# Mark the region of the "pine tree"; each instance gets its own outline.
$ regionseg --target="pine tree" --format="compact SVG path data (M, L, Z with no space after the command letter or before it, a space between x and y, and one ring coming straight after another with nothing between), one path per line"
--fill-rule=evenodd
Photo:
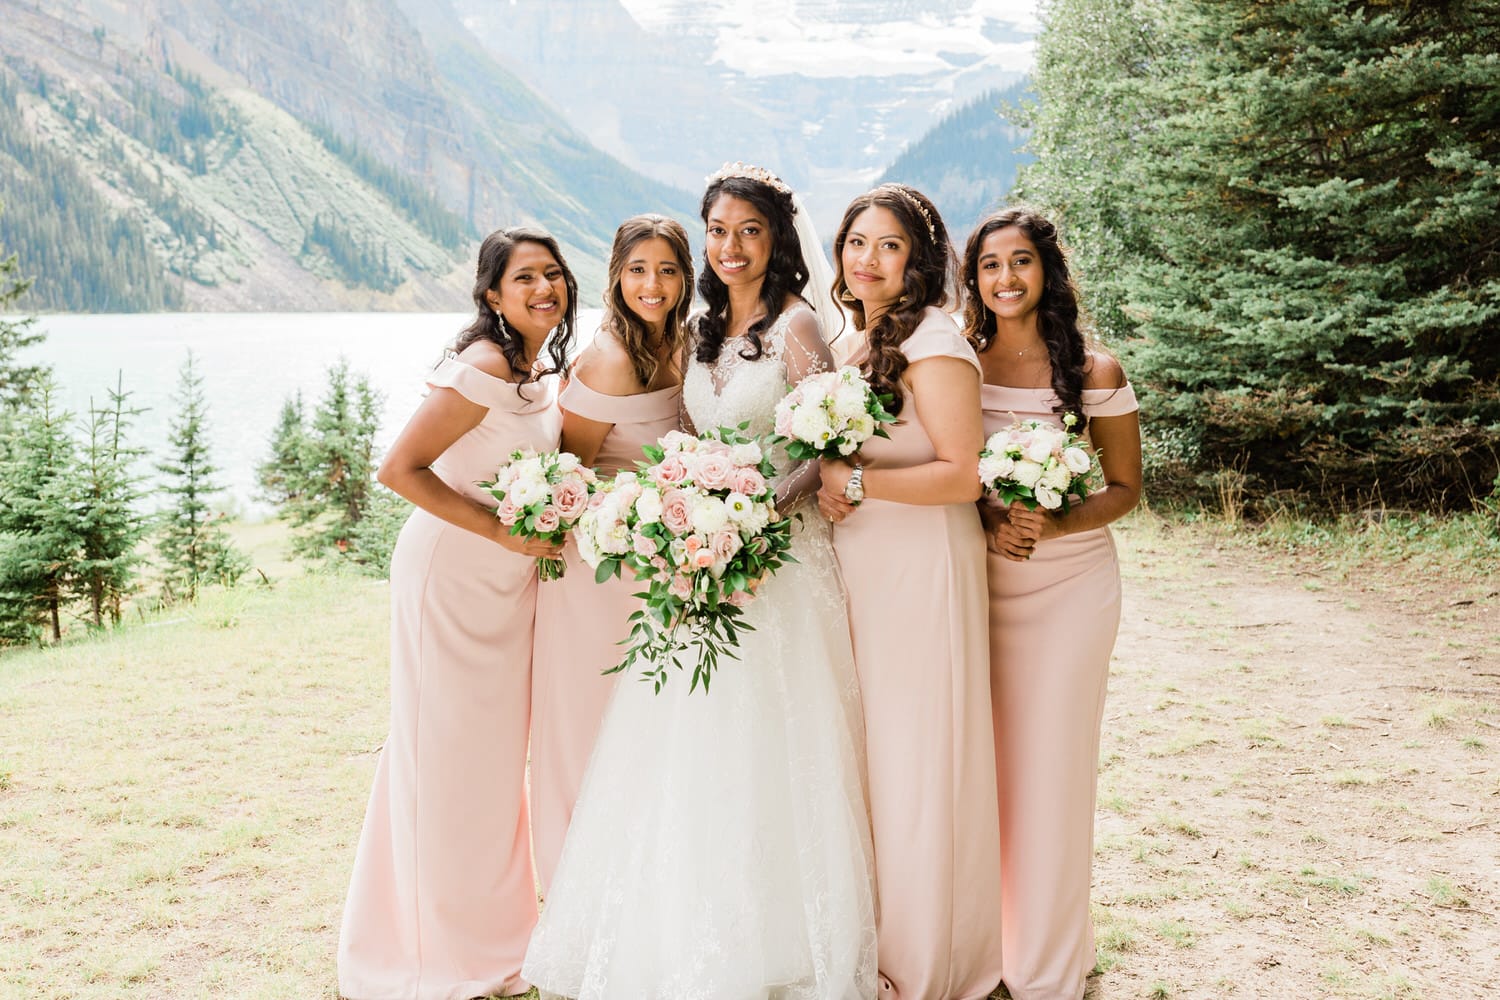
M143 411L128 406L129 393L123 390L123 375L109 392L109 406L92 408L77 482L82 542L80 556L75 567L78 587L87 604L92 627L102 628L107 617L111 624L120 624L124 599L134 589L137 567L142 559L138 545L148 530L148 518L138 509L144 493L134 465L145 450L128 444L127 432L133 419Z
M28 641L49 628L54 642L61 640L61 613L69 598L82 545L82 526L76 502L79 468L75 443L68 431L71 415L55 406L56 382L47 375L26 387L32 405L5 415L5 445L0 454L0 637L10 641Z
M1495 476L1500 425L1500 114L1500 6L1493 1L1425 3L1316 0L1132 3L1070 0L1049 5L1039 60L1038 160L1027 187L1064 213L1096 315L1127 357L1157 455L1170 452L1204 470L1241 466L1261 493L1290 489L1346 500L1375 494L1437 505L1465 504Z
M372 389L367 376L351 374L347 360L342 359L328 371L328 386L315 411L302 454L301 482L284 509L294 525L301 529L295 548L304 555L328 555L349 550L356 526L364 516L374 483L375 461L374 435L378 429L379 395Z
M33 329L34 317L7 320L6 315L14 313L17 303L31 286L31 281L20 276L17 257L12 254L8 256L0 255L0 406L15 405L25 401L29 385L34 385L45 370L45 366L19 364L17 357L20 351L40 343L45 335Z
M169 425L169 457L156 467L166 478L163 490L170 502L161 515L162 529L157 548L164 564L164 575L169 595L194 601L201 586L212 582L232 586L249 567L249 559L233 547L218 516L213 513L209 500L222 490L214 478L219 469L210 460L207 432L207 407L193 356L190 350L180 371L178 392L174 398L179 412Z
M308 443L305 406L301 389L285 400L270 441L270 456L258 466L256 471L260 497L280 508L300 496L306 481L305 463L307 459Z

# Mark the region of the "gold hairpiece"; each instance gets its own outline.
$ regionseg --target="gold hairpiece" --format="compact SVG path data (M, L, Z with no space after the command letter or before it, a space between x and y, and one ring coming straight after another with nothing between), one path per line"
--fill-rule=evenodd
M763 167L746 164L740 161L725 163L718 171L706 177L706 184L711 185L716 182L736 177L751 179L764 184L782 193L792 195L792 189L778 177Z
M880 186L895 192L914 209L923 219L926 225L931 240L936 241L935 224L931 214L918 198L906 186L895 183L888 183Z

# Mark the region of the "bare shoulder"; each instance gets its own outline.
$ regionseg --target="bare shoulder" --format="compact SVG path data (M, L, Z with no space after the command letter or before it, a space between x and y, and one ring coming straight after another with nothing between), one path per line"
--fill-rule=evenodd
M498 345L489 340L479 339L467 346L458 356L458 360L491 376L508 381L513 377L511 366Z
M791 308L787 318L787 330L791 338L803 343L813 340L821 341L821 329L815 313L809 308ZM799 305L803 304L800 298L793 301Z
M633 364L628 352L618 338L602 329L590 345L580 354L572 369L571 377L577 379L589 388L607 395L627 395L640 391Z
M1117 389L1125 386L1127 381L1123 367L1114 356L1100 349L1090 347L1085 365L1085 389Z

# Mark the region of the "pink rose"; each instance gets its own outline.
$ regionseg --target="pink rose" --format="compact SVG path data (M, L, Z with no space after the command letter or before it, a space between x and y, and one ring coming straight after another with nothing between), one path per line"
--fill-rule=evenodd
M678 485L688 478L688 468L684 459L678 453L668 456L653 469L653 476L657 484L662 487L666 487Z
M684 547L686 554L690 557L694 557L702 546L702 540L696 535L691 535L686 538L684 542Z
M501 501L496 511L497 516L503 524L512 525L516 522L520 510L508 497Z
M752 601L754 596L751 592L742 590L736 590L728 595L726 599L729 604L737 608L746 608Z
M717 562L726 563L736 555L742 546L738 533L734 530L727 529L717 532L712 538L710 544L713 556Z
M558 514L562 519L570 521L581 515L587 506L589 498L587 487L580 479L566 479L553 487L553 500Z
M734 466L727 454L713 452L706 455L700 455L695 472L695 481L701 486L707 489L723 489L729 487L730 477L734 470Z
M653 568L659 572L664 572L668 570L669 565L664 557L658 554L650 558L650 563Z
M633 548L636 554L644 559L649 559L657 555L657 546L654 540L648 536L641 534L635 534L633 538Z
M758 470L748 467L739 467L734 470L729 488L734 492L740 493L748 497L754 498L763 492L766 486L764 478Z
M668 490L663 496L662 524L675 536L680 536L689 529L691 513L687 495L681 490Z
M560 518L558 509L549 503L534 517L534 530L541 534L549 534L556 531L560 525Z
M688 598L692 592L692 581L691 577L680 575L675 575L669 586L669 592L672 596L682 599Z
M599 492L590 495L587 504L587 510L598 510L605 501L608 494L603 492Z
M697 569L707 569L713 565L715 561L715 555L711 548L704 548L690 554L690 564Z

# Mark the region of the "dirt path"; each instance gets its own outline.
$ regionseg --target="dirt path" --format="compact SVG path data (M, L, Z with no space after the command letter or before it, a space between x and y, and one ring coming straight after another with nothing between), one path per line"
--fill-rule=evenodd
M1102 973L1090 980L1088 997L1474 997L1500 994L1500 597L1496 573L1473 583L1356 573L1341 581L1329 570L1194 528L1192 542L1148 518L1118 532L1126 572L1124 622L1113 665L1104 725L1094 897Z

